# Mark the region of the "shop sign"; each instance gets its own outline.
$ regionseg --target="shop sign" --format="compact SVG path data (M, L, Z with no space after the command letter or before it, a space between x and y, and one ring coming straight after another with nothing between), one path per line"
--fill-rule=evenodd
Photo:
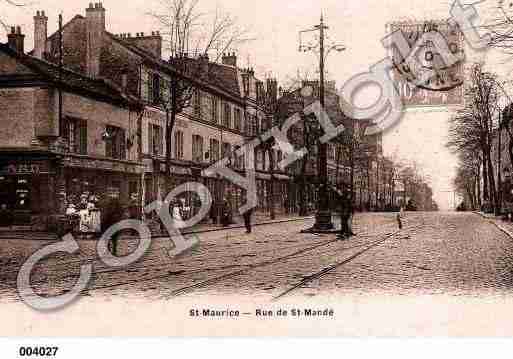
M48 163L43 161L37 162L20 162L3 165L0 170L0 174L5 175L28 175L49 174L49 167Z
M192 173L190 168L186 168L177 166L171 166L170 170L171 174L186 175L191 175Z
M143 166L139 166L135 165L115 162L104 160L77 158L70 157L66 159L65 165L68 167L80 168L95 169L110 171L135 173L139 173L143 171Z

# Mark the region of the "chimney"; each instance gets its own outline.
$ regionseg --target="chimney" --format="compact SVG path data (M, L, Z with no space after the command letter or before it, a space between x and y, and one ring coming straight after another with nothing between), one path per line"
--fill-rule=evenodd
M44 58L45 47L46 49L47 35L47 29L48 19L46 16L44 11L37 11L34 17L34 56L40 59Z
M202 75L204 75L208 73L209 69L209 55L207 54L203 54L205 55L200 55L199 59Z
M11 27L11 32L8 36L8 44L11 49L19 53L24 53L24 41L25 35L21 33L21 28L20 26L14 27L15 26Z
M87 52L86 64L87 68L87 75L93 78L99 77L100 71L100 57L103 44L103 38L105 30L105 10L101 2L93 4L91 2L86 10L86 14Z
M222 59L222 64L234 67L238 66L237 65L237 57L234 51L233 53L223 54Z
M153 31L150 35L146 36L143 32L136 34L136 37L130 37L129 33L127 40L131 43L144 50L150 53L160 60L162 57L162 37L158 31L157 32Z
M278 97L278 90L277 81L276 79L268 78L266 81L266 86L267 96L271 99L276 100Z

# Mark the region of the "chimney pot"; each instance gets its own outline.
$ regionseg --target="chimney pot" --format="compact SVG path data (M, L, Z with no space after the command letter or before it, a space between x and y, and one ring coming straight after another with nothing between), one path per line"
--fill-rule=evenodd
M141 32L140 35L142 37L144 37L144 32Z
M86 31L87 35L86 37L87 41L86 48L87 52L86 57L87 61L87 75L93 78L97 78L100 72L100 57L103 46L105 27L105 10L103 7L101 2L89 3L89 7L86 12Z
M21 33L21 27L19 26L12 26L11 28L11 32L8 36L8 44L11 49L19 53L24 53L24 41L25 35Z
M44 10L40 11L37 11L34 20L34 55L36 58L43 59L46 50L47 40L47 25L48 19L45 15L45 11Z

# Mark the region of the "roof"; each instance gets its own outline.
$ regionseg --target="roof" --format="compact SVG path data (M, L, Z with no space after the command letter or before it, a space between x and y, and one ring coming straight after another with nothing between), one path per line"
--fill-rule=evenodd
M209 62L208 77L199 77L197 76L200 59L196 58L188 58L189 63L194 63L185 74L180 74L198 84L210 87L222 93L226 93L240 99L241 93L238 80L237 69L233 67L211 62ZM106 31L104 32L112 39L136 54L140 56L147 62L171 74L178 74L179 72L173 64L156 57L151 53L135 44Z
M196 71L192 70L180 75L185 77L199 85L206 86L218 93L231 96L235 100L241 100L241 92L238 80L237 68L217 63L209 62L209 66L208 77L199 78ZM133 43L111 33L105 30L104 34L114 41L120 44L140 57L149 64L157 67L161 70L170 74L179 74L179 70L168 61L165 61ZM81 15L76 15L62 27L64 31L73 21L86 19ZM57 31L47 38L50 41L56 37L58 33ZM190 58L190 61L197 62L201 60L194 58ZM195 65L194 69L198 69Z
M136 99L128 96L121 91L114 85L109 83L102 79L93 79L65 68L59 69L58 65L25 54L21 54L13 50L6 44L0 44L0 50L10 56L15 58L20 62L48 81L68 89L73 92L87 93L93 97L125 105L139 106L140 102Z

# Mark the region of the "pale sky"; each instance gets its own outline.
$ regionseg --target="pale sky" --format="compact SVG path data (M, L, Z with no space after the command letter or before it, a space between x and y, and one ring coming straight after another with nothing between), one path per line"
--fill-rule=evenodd
M448 18L451 3L447 0L360 0L356 1L340 0L283 0L279 2L271 0L246 1L234 0L199 0L206 11L214 9L217 4L238 18L240 23L250 28L255 40L239 49L239 66L251 64L259 74L271 74L283 82L296 76L298 70L317 76L316 68L317 58L313 53L298 53L298 31L310 28L318 22L322 11L329 28L329 36L338 44L342 44L348 49L344 52L330 54L327 63L329 79L337 81L337 86L341 87L346 80L359 72L368 71L370 66L382 60L386 53L380 41L385 34L385 23L400 20L427 20ZM432 111L412 110L405 114L398 126L384 137L384 154L394 154L401 159L417 161L423 168L423 172L430 180L440 209L448 209L452 204L452 182L456 160L445 148L449 111ZM65 22L76 14L84 14L89 0L33 0L26 7L15 9L7 7L3 1L0 7L4 22L21 25L27 36L26 49L32 49L33 17L36 10L45 10L49 20L49 31L53 32L57 27L58 14L62 11ZM114 33L150 33L159 28L152 18L145 14L157 8L160 0L104 0L103 4L107 11L107 29ZM488 5L495 5L497 0L487 0Z

